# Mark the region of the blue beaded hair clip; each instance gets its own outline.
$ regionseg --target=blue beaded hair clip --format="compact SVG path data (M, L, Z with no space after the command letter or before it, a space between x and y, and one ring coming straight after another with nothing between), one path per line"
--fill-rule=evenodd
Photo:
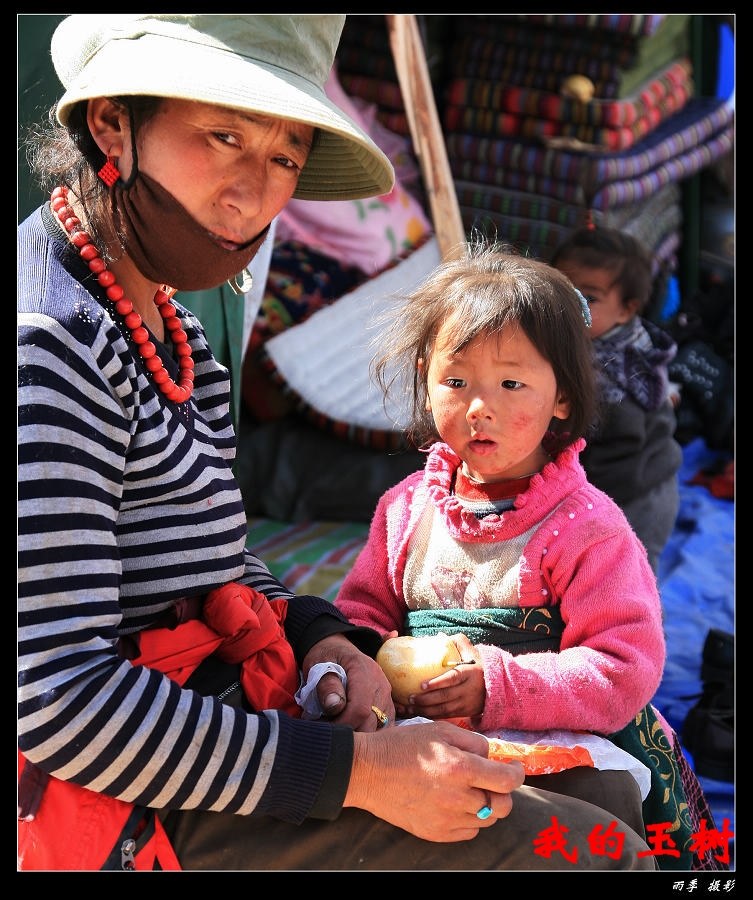
M575 291L580 301L582 314L587 327L592 327L592 316L588 302L584 295L575 287Z

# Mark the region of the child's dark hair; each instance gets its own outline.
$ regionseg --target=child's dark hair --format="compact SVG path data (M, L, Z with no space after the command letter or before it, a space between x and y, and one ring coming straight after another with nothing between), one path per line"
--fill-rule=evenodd
M419 448L439 438L431 413L426 410L427 393L426 376L439 329L450 319L455 352L460 351L479 335L497 334L510 325L519 325L543 357L551 364L558 388L570 401L571 411L568 420L553 419L552 426L559 436L559 446L566 446L585 434L595 417L596 395L593 348L584 311L585 302L563 274L546 263L521 256L505 245L478 240L465 245L462 257L445 260L395 309L391 320L380 338L380 353L373 361L373 372L386 397L393 390L411 392L411 420L406 436Z
M614 273L614 284L619 285L621 299L625 303L632 299L638 301L637 312L642 313L651 298L653 281L651 260L648 250L639 240L627 233L612 228L596 226L587 226L572 232L555 250L550 263L555 267L566 261L588 268L608 270Z

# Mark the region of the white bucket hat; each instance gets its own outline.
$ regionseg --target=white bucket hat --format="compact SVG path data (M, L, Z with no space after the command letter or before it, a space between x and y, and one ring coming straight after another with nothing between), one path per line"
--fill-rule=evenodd
M229 14L74 14L61 21L52 38L51 55L57 73L66 90L57 107L57 120L65 126L75 103L98 96L147 95L198 101L303 122L320 130L293 197L312 200L347 200L387 194L395 182L392 165L376 144L324 94L324 85L331 70L345 19L343 14L263 14L251 15Z

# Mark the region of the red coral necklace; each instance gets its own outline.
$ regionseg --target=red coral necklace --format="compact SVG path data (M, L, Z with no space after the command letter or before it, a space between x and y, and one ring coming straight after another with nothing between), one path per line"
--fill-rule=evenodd
M176 350L180 372L177 384L171 377L164 366L139 313L135 310L132 302L124 296L124 291L117 281L68 202L68 189L64 186L57 186L51 194L51 207L83 259L104 289L109 300L114 303L115 311L122 317L141 356L156 385L166 398L178 404L188 401L192 394L194 383L194 364L190 345L175 306L170 301L177 290L164 284L155 292L154 301L163 319Z

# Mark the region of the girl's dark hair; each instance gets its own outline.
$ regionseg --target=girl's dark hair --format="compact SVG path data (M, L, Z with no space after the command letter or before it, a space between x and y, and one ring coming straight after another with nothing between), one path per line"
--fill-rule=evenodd
M647 249L639 240L627 233L612 228L597 226L587 226L572 232L556 249L551 259L551 266L558 267L563 262L568 261L587 268L607 270L614 273L614 284L619 285L621 301L638 300L638 314L644 310L651 298L653 282L651 258Z
M424 446L438 438L431 413L426 410L427 392L426 376L438 331L448 320L452 320L452 339L456 353L480 335L498 334L507 326L517 323L552 367L558 388L570 402L570 417L566 420L552 419L552 429L558 434L560 447L568 445L586 433L596 416L596 389L593 345L590 339L579 294L564 275L546 263L521 256L503 244L476 239L465 245L463 256L442 262L403 302L396 305L379 338L381 348L371 367L386 399L392 391L408 392L411 399L411 421L406 433L415 446Z

